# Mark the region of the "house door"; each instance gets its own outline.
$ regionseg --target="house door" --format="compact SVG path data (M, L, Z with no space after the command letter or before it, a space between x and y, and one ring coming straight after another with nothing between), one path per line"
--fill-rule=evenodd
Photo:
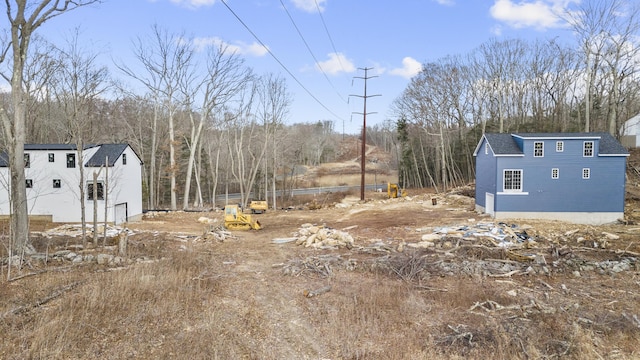
M114 224L117 225L127 222L127 203L121 203L115 205L115 209Z
M485 213L490 214L488 215L494 216L494 194L490 193L485 193Z

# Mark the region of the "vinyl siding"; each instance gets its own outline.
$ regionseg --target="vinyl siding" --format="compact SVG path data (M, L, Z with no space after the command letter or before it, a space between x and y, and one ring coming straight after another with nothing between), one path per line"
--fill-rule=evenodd
M495 211L538 212L620 212L624 210L625 179L626 156L598 156L599 140L588 139L594 142L594 157L583 157L583 139L560 140L564 141L564 152L556 152L555 144L559 139L532 140L525 139L522 143L525 156L518 158L499 157L496 172L501 179L503 169L523 169L523 192L528 195L514 195L500 194L496 196ZM544 157L533 157L533 145L535 141L544 141ZM591 168L591 179L582 179L582 168ZM559 168L559 179L551 179L551 168ZM498 191L502 191L502 180L497 181Z
M486 146L486 140L483 140L479 149L476 159L476 204L486 209L485 198L485 193L495 193L497 177L496 174L496 158L490 148L489 154L485 154L484 146Z

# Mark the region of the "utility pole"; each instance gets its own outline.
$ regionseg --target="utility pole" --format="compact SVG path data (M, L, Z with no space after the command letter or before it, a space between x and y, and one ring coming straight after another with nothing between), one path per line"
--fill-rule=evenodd
M362 114L363 116L362 138L361 141L361 178L360 199L363 200L365 199L364 193L365 187L365 168L366 160L365 162L366 142L366 118L367 114L374 114L375 112L367 113L366 106L367 98L377 96L381 96L380 94L372 95L367 95L367 80L378 76L369 77L367 72L373 68L357 68L360 70L364 70L364 77L353 77L364 80L364 95L349 95L358 97L363 98L364 108L362 113L355 112L358 114Z

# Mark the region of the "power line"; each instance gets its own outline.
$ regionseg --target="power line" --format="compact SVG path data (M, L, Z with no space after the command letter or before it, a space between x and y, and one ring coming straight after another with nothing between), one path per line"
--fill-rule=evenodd
M347 72L343 65L340 56L338 56L338 52L333 41L323 16L322 17L322 12L317 1L318 0L314 0L316 7L317 10L320 17L326 33L328 37L331 44L333 50L336 55L337 58L343 72Z
M336 114L332 111L305 87L298 79L274 54L260 39L249 27L230 7L225 0L220 0L225 6L233 15L258 42L262 46L266 49L266 50L273 58L303 89L310 96L320 105L331 114L337 118L342 119L341 117Z
M309 45L286 7L282 0L280 2L290 20L307 49L310 54L327 81L331 86L334 90L340 99L346 103L347 102L344 98L338 91L320 64L320 63L314 54Z

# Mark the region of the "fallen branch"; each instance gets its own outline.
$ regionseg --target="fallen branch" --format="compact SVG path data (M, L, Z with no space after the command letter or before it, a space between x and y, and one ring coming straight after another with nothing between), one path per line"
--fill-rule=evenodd
M490 274L487 276L496 278L505 277L510 277L513 275L515 275L521 272L521 270L514 270L509 272L501 274Z
M83 283L83 282L78 281L62 287L55 290L48 296L37 301L34 304L21 306L10 310L6 312L2 315L2 319L10 315L15 315L23 313L43 305L61 296L65 293L74 289Z
M309 298L323 294L330 291L332 287L333 286L329 285L318 289L312 290L305 290L303 293L305 297Z
M422 285L416 285L415 288L419 290L428 291L435 291L444 292L448 292L448 289L444 288L438 288L430 287Z

